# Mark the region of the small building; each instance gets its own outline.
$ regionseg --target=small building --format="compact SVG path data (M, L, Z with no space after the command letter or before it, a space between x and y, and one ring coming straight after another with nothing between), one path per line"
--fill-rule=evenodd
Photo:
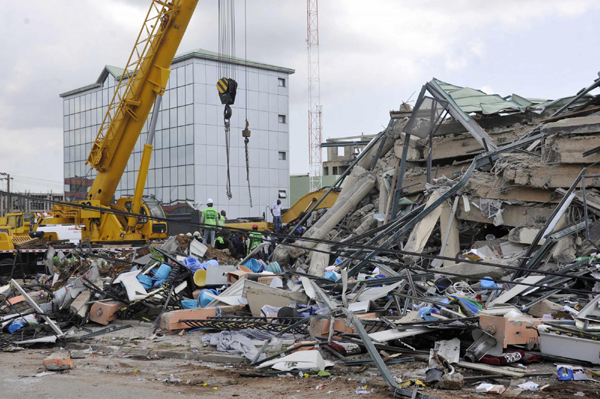
M226 160L226 140L223 122L223 106L219 100L216 85L219 68L218 54L199 49L176 56L171 66L171 74L163 99L157 126L153 152L144 195L153 196L167 206L174 206L178 203L190 203L199 208L205 205L207 198L212 198L217 209L227 211L228 217L259 216L280 197L285 207L289 206L289 90L291 69L236 58L231 61L238 86L236 101L232 107L229 175L231 180L231 201L226 194L227 173ZM67 198L83 199L96 174L85 164L123 69L105 65L95 83L59 94L63 101L64 161L64 190ZM142 151L151 114L131 156L114 197L133 196ZM251 209L246 172L244 141L241 132L245 128L246 112L246 97L248 101L247 117L252 134L249 143L250 181L253 204Z
M327 160L323 162L323 176L337 176L343 174L350 165L368 144L375 135L361 135L357 136L354 136L338 138L332 138L328 139L320 146L326 148Z

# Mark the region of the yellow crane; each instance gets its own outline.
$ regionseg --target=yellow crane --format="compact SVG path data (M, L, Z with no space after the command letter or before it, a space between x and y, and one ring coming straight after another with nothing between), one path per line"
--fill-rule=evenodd
M142 198L153 148L154 133L161 99L170 76L170 66L199 0L173 0L169 1L153 0L141 30L108 108L86 163L98 172L85 201L76 202L91 207L86 209L60 204L53 206L51 217L44 218L37 227L38 232L44 232L44 236L49 235L54 227L68 225L81 226L81 239L97 243L146 241L150 239L163 238L167 235L167 222L145 217L126 216L123 212L164 218L164 211L158 201ZM121 198L111 203L117 187L153 105L154 111L149 130L148 138L144 146L133 197Z

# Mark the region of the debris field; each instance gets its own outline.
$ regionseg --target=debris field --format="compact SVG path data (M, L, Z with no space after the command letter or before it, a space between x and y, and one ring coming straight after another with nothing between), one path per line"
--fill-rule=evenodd
M217 250L190 236L180 235L129 250L78 247L69 253L49 251L43 273L20 275L16 262L0 287L1 357L44 351L43 367L50 373L75 373L101 356L103 365L128 359L147 362L180 359L194 371L161 364L161 377L130 375L167 386L186 386L201 395L207 388L205 361L215 370L227 367L220 384L279 385L277 395L339 394L418 398L476 397L482 393L524 397L531 391L548 398L594 395L600 378L600 296L600 165L600 99L589 92L599 85L599 79L574 96L556 100L530 99L514 94L505 98L433 79L424 85L413 108L406 104L391 112L389 125L355 158L337 182L294 223L275 233L263 232L263 243L243 258L233 257L230 249ZM339 198L330 209L313 211L329 192L339 192Z

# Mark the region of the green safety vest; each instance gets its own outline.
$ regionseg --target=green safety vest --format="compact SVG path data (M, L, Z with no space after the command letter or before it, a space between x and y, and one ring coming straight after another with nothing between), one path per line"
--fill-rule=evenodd
M261 243L262 239L262 235L261 233L256 231L252 231L249 235L250 244L249 242L248 252L249 252Z
M204 224L208 226L216 226L217 224L217 219L219 215L216 209L212 207L208 207L202 211L202 215L204 219Z
M215 243L225 244L224 243L224 238L220 236L215 239Z

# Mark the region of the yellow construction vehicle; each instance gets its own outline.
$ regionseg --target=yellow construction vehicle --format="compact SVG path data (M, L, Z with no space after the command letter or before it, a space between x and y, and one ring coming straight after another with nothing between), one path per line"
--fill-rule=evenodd
M142 198L153 148L153 140L161 99L169 78L171 64L197 4L198 0L175 0L167 1L153 0L145 21L104 118L86 163L97 170L97 175L84 200L75 203L89 206L83 209L59 203L52 208L52 216L42 219L37 228L38 234L48 238L61 227L74 226L81 231L81 240L89 239L91 243L142 242L151 239L164 238L167 234L167 223L163 220L155 220L146 216L165 219L164 211L158 201ZM154 111L142 156L133 197L119 199L112 204L114 194L153 105ZM143 215L137 218L127 213Z
M282 214L282 223L283 225L291 223L302 218L312 205L320 199L328 190L322 189L307 194L301 198ZM274 231L274 224L271 222L267 222L264 220L244 220L243 218L226 220L225 228L251 230L254 224L258 225L258 231ZM327 209L333 206L337 200L339 193L332 190L316 208L315 210Z
M0 250L10 250L14 249L14 244L16 244L31 240L29 233L32 228L34 227L36 214L29 212L22 213L12 212L3 217L0 217Z

